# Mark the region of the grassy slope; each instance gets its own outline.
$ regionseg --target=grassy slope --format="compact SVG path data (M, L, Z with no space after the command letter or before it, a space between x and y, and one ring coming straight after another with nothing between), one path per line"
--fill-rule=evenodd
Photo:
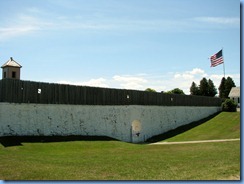
M23 143L23 146L4 147L0 145L0 179L9 180L213 180L234 178L240 176L240 142L209 143L201 144L173 145L140 145L132 144L116 141L75 141L71 142L47 143ZM219 116L224 119L235 114L221 113ZM226 137L221 133L221 138L229 138L229 132L225 131ZM212 128L203 128L211 135ZM228 124L231 128L227 125L225 129L232 130L234 126ZM214 137L218 140L220 137ZM230 138L237 138L235 136Z
M185 141L204 140L225 139L240 138L240 112L231 112L233 113L227 112L222 112L210 120L194 128L183 133L163 141L173 142L180 141Z

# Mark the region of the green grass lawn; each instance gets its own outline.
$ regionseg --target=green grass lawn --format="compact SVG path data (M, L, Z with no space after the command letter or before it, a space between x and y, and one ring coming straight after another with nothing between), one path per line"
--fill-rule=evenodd
M73 141L71 142L43 143L22 143L22 146L17 146L5 147L0 144L0 179L5 180L211 180L234 179L240 177L240 141L230 142L193 144L175 145L161 145L133 144L116 141ZM221 125L226 127L229 131L225 131L226 136L222 133L217 136L212 136L212 128L204 127L202 131L198 130L203 133L205 131L215 139L230 138L235 138L241 133L236 123L230 123L226 121L227 118L234 119L229 116L236 117L235 121L239 121L237 116L241 114L233 113L222 113L212 119L218 125L217 117L222 121ZM193 136L188 135L186 140L195 140L194 137L198 138L198 136ZM196 127L188 132L190 135L194 129L200 129ZM206 123L212 126L211 121Z
M240 138L240 112L222 112L210 120L192 129L173 137L165 140L164 141L172 142L185 141L205 140L226 139Z

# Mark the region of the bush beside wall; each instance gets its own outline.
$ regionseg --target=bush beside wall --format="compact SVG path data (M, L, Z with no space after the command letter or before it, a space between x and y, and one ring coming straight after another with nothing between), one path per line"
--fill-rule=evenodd
M230 99L226 99L222 104L222 110L228 112L236 112L237 111L236 107L237 109L237 104L234 100Z

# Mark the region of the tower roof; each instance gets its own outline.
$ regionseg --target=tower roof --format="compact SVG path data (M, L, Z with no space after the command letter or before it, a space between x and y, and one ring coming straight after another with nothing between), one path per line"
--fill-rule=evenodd
M22 66L14 60L13 59L11 56L10 59L0 67L3 68L8 66L12 67L16 67L21 68Z

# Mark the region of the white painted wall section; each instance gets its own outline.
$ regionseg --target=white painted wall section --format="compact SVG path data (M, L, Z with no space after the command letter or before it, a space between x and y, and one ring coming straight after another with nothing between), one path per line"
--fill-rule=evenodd
M142 142L151 137L168 131L189 123L200 120L221 110L220 107L209 107L163 106L139 106L135 105L127 106L115 106L83 105L67 105L45 104L26 104L0 103L0 136L48 136L57 135L61 136L74 135L101 136L107 136L127 142Z

